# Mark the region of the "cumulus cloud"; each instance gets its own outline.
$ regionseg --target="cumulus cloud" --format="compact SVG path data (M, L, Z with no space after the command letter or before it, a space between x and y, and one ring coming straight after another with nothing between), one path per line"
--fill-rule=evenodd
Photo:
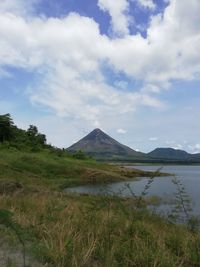
M129 29L128 28L130 19L127 13L128 13L129 8L129 4L128 0L119 0L115 1L111 0L98 0L98 5L100 9L106 12L108 12L111 17L111 24L113 32L117 34L118 35L126 35L129 33Z
M126 14L128 7L128 1L111 1L99 0L99 6L111 14L113 30L122 34L120 37L113 39L100 33L98 24L91 18L85 17L75 13L71 13L65 17L55 18L27 17L11 10L17 10L24 1L17 0L13 1L5 0L0 6L0 59L0 71L4 73L4 66L13 66L38 73L38 84L31 89L29 94L33 103L47 106L60 116L86 120L90 121L95 125L100 125L103 117L128 113L134 111L142 105L159 108L163 108L164 104L154 95L169 87L172 80L177 79L183 80L200 79L200 56L199 52L200 42L200 2L196 0L186 1L171 0L163 15L158 14L152 17L147 33L146 38L139 34L131 35L128 30L128 18ZM144 86L136 91L130 90L124 90L108 83L102 69L104 64L108 64L114 72L123 72L132 79L142 81ZM9 7L9 3L15 3L17 8ZM2 12L6 10L10 12Z
M158 84L162 84L162 86L175 79L188 80L199 78L200 70L200 55L197 48L200 47L200 2L197 0L193 0L189 2L185 0L182 1L172 0L163 15L159 14L152 17L150 25L147 31L147 38L142 37L139 33L135 35L129 35L121 39L113 40L110 47L109 56L110 63L118 70L123 71L132 77L136 77L154 85Z
M141 7L146 8L153 10L157 7L156 6L153 1L154 0L119 0L115 1L111 0L98 0L98 5L101 10L105 12L108 12L111 18L111 28L114 34L121 36L128 35L129 33L129 27L130 23L134 20L134 16L130 17L129 12L130 6L129 1L132 1L140 5Z

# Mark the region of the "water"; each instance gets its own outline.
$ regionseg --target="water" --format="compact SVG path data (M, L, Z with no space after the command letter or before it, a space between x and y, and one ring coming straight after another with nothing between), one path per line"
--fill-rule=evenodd
M167 165L163 167L162 171L167 173L174 174L180 179L192 201L192 207L195 214L200 214L200 166L193 166L171 165ZM115 194L120 195L125 197L129 197L132 195L129 188L127 186L127 182L131 189L135 194L139 195L143 190L149 178L143 178L137 181L131 181L112 183L105 185L92 185L82 186L66 189L67 192L83 193L94 194ZM169 204L174 198L173 194L176 192L176 187L172 182L173 176L168 176L166 177L156 177L149 190L148 195L151 196L157 196L162 198L163 202L159 207L159 211L166 210L169 206ZM129 166L129 168L136 168L141 170L150 171L154 171L158 170L161 166L157 165L137 165L133 166Z

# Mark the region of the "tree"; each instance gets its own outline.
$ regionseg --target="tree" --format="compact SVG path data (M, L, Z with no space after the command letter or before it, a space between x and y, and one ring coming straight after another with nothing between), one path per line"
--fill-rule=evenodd
M80 150L76 152L73 156L75 158L80 160L84 160L88 158L87 157L84 153L84 152Z
M13 121L9 113L2 115L0 115L0 140L1 144L2 142L11 140L11 139L13 135Z
M28 136L31 138L33 138L37 136L38 134L38 130L36 126L32 125L30 125L27 131Z
M27 131L27 136L28 134L29 139L33 145L45 145L46 143L46 135L42 134L38 132L38 128L36 126L32 125L30 125Z
M37 136L37 140L39 144L43 145L46 144L46 135L42 134L39 133Z

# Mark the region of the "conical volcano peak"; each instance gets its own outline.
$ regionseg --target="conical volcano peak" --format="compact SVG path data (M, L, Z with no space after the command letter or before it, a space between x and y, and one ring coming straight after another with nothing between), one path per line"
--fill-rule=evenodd
M100 128L96 128L92 131L95 132L103 132Z
M86 154L91 155L97 158L103 158L107 157L110 158L118 156L116 157L126 157L124 156L131 157L136 157L141 156L141 153L139 153L126 146L121 144L104 132L101 129L97 128L91 132L79 141L67 149L70 151L74 151L73 152L81 150L86 153Z
M98 128L95 129L82 139L82 140L93 141L93 142L98 140L99 141L105 140L108 139L106 140L110 139L108 140L112 139L112 138L100 129Z
M90 133L101 134L106 134L99 128L97 128L95 129Z

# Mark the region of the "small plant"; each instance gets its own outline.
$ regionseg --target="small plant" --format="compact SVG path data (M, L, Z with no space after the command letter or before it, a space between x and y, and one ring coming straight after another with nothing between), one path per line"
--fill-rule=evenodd
M6 210L0 210L0 225L2 225L12 230L16 235L19 241L22 246L23 250L22 252L23 256L23 267L27 266L26 265L25 259L26 257L25 248L25 244L24 240L22 236L22 229L20 225L16 223L14 219L13 220L13 215L10 211Z
M189 230L193 232L195 232L199 230L200 224L200 218L197 216L193 215L192 203L191 199L186 191L185 187L184 186L180 180L175 176L173 177L172 182L176 187L176 192L174 193L175 199L175 203L173 208L171 212L168 217L171 222L178 223L186 224Z
M154 181L155 177L160 175L160 170L161 172L162 167L157 170L156 171L153 175L148 178L147 182L142 191L140 194L141 195L136 195L133 191L130 185L127 182L126 186L130 192L132 197L134 198L135 202L135 207L138 209L140 209L144 207L145 199L144 199L146 195L148 195L150 189L152 184Z

